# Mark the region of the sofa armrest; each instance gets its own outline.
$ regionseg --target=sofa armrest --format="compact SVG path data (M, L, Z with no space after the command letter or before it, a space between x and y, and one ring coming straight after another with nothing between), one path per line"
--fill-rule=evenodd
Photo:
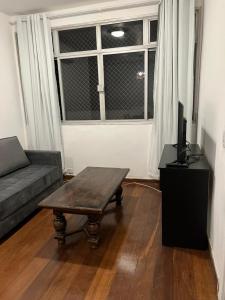
M25 150L25 152L29 160L32 164L49 165L54 165L58 167L62 170L62 168L61 153L58 151L51 151L33 150Z

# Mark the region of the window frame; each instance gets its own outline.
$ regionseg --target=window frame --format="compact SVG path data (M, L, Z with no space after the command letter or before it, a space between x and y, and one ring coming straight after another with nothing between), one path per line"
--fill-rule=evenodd
M104 22L96 23L90 23L88 24L56 28L52 30L54 51L54 57L57 62L59 82L60 92L60 99L62 111L62 124L131 124L129 123L141 124L152 123L153 118L148 120L148 51L157 51L157 42L150 42L150 21L159 19L157 15L151 15L153 16L145 17L114 20L108 20ZM144 119L128 119L110 120L106 120L105 115L105 103L104 80L104 68L103 59L104 55L127 53L131 53L134 52L144 52L144 70L145 74L144 83ZM99 91L100 113L100 120L66 120L63 86L61 67L61 60L70 58L89 57L92 56L97 56L98 70L98 89L99 89L104 91ZM143 45L130 46L113 48L102 49L101 41L101 25L114 24L125 22L139 21L138 20L143 21ZM59 39L58 32L64 30L76 29L96 26L96 39L97 49L95 50L80 51L74 52L60 53Z

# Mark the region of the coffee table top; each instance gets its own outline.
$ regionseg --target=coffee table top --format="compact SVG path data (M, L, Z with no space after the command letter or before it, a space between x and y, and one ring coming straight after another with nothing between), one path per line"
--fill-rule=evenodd
M39 203L39 207L50 208L70 213L87 214L88 212L93 213L101 214L109 201L115 193L121 183L128 173L130 169L113 168L91 167L87 167L80 173L75 177L61 187Z

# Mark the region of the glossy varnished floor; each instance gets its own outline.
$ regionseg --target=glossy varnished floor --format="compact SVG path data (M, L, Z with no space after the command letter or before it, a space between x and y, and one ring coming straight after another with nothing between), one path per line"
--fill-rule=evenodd
M51 211L43 210L36 215L14 234L0 245L0 300L14 300L25 299L29 300L44 299L74 299L98 300L111 299L121 300L130 299L171 300L216 300L216 281L208 252L161 247L161 196L159 192L148 188L132 184L124 186L124 195L123 208L115 209L113 204L109 207L109 212L102 221L102 239L99 248L94 250L88 248L86 237L82 234L68 238L66 245L63 249L57 249L57 243L54 239L54 231L52 225L52 216ZM68 216L69 227L73 227L86 220L80 216Z

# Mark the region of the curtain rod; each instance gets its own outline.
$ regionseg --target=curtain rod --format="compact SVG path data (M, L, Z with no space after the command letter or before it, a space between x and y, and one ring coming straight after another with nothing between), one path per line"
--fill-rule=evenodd
M126 4L122 3L112 4L114 5L108 6L106 3L106 6L101 8L91 8L83 9L71 8L74 10L71 12L68 11L72 9L65 9L64 12L60 11L50 12L46 12L47 17L51 20L62 18L81 16L89 14L100 13L116 10L121 9L127 9L152 5L159 5L161 1L159 0L154 0L150 1L148 0L145 0L141 1L134 1L136 2ZM14 19L9 23L13 26L16 22L15 20L16 16L14 16ZM23 18L24 16L24 20L21 21L26 21L26 15L25 15L21 17Z

